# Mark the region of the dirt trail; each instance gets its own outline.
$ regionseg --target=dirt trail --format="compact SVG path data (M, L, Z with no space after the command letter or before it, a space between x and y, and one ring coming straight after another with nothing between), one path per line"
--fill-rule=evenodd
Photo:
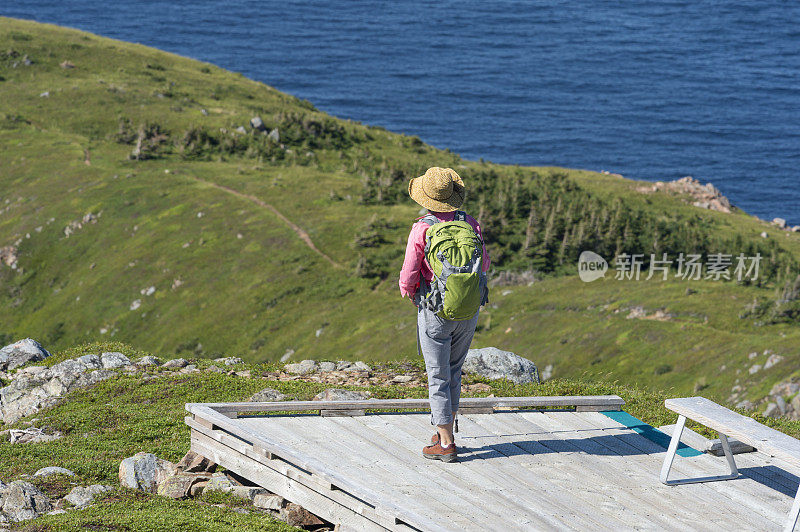
M342 266L317 248L311 239L307 232L291 221L273 206L267 203L255 196L238 191L223 185L221 185L195 177L194 180L225 192L250 201L261 207L269 210L273 213L295 232L300 239L313 251L323 258L336 268L342 268Z

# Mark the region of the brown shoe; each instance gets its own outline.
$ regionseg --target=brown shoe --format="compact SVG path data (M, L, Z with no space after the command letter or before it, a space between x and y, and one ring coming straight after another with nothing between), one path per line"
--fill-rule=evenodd
M440 441L440 437L437 431L431 438L431 444L434 445Z
M457 449L454 444L446 448L443 448L438 440L435 444L423 448L423 456L428 459L435 459L450 463L458 461Z

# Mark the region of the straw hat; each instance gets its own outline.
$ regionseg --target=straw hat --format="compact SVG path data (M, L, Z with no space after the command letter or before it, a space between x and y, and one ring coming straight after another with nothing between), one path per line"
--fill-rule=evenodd
M409 183L409 194L411 198L423 207L433 212L449 212L457 210L464 202L466 192L463 181L457 173L451 168L431 167L420 177L411 179Z

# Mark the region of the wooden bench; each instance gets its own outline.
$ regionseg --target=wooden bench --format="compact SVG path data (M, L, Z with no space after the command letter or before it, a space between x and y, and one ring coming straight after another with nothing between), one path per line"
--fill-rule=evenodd
M660 477L662 483L669 485L736 479L739 474L727 437L733 437L763 453L783 461L796 467L800 467L800 441L794 438L760 423L749 417L741 415L702 397L667 399L665 403L666 408L679 414L677 422L664 461ZM723 451L730 468L730 474L717 476L669 480L669 474L687 418L697 422L718 432ZM799 487L786 523L784 532L792 532L800 519L800 487Z

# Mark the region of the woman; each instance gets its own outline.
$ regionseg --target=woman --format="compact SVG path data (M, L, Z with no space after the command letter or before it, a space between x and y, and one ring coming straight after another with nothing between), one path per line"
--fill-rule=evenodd
M478 318L477 309L465 319L445 319L441 309L444 290L439 291L437 303L431 305L431 289L434 271L426 255L426 235L433 224L463 220L480 241L475 253L480 266L481 286L480 305L486 302L485 274L490 264L479 225L475 219L458 210L465 200L465 187L459 175L450 168L431 167L423 176L410 180L409 193L412 199L430 212L417 220L411 230L399 282L401 295L412 299L418 307L417 326L418 347L425 361L428 378L432 423L438 427L429 445L423 448L423 457L448 462L457 461L457 449L454 442L453 427L461 392L461 368L472 340ZM461 223L461 231L469 229ZM442 284L438 278L432 285Z

